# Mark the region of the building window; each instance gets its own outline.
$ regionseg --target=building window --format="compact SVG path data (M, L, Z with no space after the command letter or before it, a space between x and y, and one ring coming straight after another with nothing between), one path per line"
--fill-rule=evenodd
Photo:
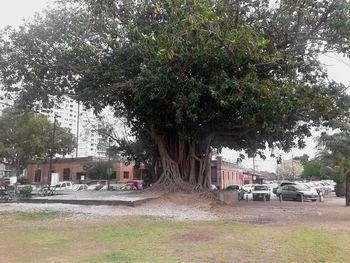
M70 168L64 168L63 171L63 180L65 181L69 181L70 179Z
M124 171L123 178L125 179L129 179L129 172L128 171Z
M212 183L216 183L217 181L217 171L216 167L211 167L211 179Z
M76 177L80 184L81 180L86 180L86 177L87 179L86 173L82 172L78 172L76 175Z
M40 182L41 180L41 170L39 169L35 171L35 175L34 180L36 182Z

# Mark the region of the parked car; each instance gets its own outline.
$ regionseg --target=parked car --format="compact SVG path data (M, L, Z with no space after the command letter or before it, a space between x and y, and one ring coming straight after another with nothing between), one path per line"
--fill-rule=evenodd
M55 187L56 191L68 190L72 190L73 188L74 183L71 181L62 181L57 183Z
M305 186L301 184L296 184L298 185L286 185L281 188L281 196L282 200L288 200L286 199L299 201L310 200L315 201L317 200L319 196L317 192L315 190L308 188Z
M269 187L266 185L255 185L253 190L252 191L253 199L254 201L259 200L270 201L271 194L270 191Z
M77 191L86 190L88 186L85 184L75 184L72 189L72 190Z
M323 195L324 193L323 189L312 182L308 182L306 183L300 184L303 185L307 188L313 191L315 191L318 193L316 194Z
M244 195L246 191L243 189L241 185L240 185L234 184L236 185L231 185L227 186L225 190L234 190L238 191L238 199L240 200L244 199Z
M30 185L32 188L32 194L34 195L38 195L38 194L42 187L40 184L35 183L31 183Z
M132 189L133 190L142 190L143 188L143 180L130 180L132 181L128 181L126 184L126 186L130 186Z
M330 187L331 191L334 192L335 192L336 183L334 181L330 180L323 180L322 182Z
M245 191L249 193L251 193L252 189L254 188L254 184L247 184L242 186Z
M216 185L212 184L210 186L210 190L217 190L217 189Z
M322 181L316 181L315 184L316 182L316 186L322 189L324 195L326 195L330 193L331 191L332 193L333 188L334 187L332 187L326 183Z
M103 186L104 185L97 183L99 184L94 184L88 185L87 189L85 189L90 191L91 190L100 190Z
M110 184L110 190L113 191L118 190L117 186L119 185L116 184ZM100 190L104 191L107 190L108 190L108 184L107 184L103 186Z
M288 181L283 181L283 183L282 181L278 187L273 189L273 193L276 194L277 197L279 197L283 186L288 185L296 185L296 183Z

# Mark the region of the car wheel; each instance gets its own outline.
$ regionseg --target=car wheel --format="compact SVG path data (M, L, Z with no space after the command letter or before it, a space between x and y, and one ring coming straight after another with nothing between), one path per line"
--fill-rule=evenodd
M303 197L303 196L299 194L300 195L297 195L296 199L297 201L302 202L303 200L302 201Z

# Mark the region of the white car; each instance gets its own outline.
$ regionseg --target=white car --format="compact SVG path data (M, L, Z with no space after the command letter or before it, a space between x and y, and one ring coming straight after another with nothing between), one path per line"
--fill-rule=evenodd
M310 187L310 188L315 190L320 194L325 195L329 193L329 189L322 184L318 182L314 181L311 182L306 183L306 185Z
M255 201L260 199L266 201L270 201L271 192L270 191L269 186L265 185L255 185L253 191L252 189L253 200Z
M77 191L86 190L88 186L85 184L75 184L72 189L72 190Z
M251 193L253 188L254 188L254 184L247 184L242 186L243 190L244 190L249 193Z
M56 192L57 191L68 190L72 190L73 188L74 183L71 181L60 181L62 182L58 182L55 187Z
M217 190L217 189L216 185L212 184L210 186L210 190Z
M92 184L88 186L86 190L99 190L105 186L101 184Z

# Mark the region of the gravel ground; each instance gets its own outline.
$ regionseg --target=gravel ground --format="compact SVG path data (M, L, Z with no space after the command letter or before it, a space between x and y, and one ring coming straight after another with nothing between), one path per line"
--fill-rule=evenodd
M46 199L67 200L108 200L133 201L141 200L148 197L146 196L148 195L142 195L138 196L132 191L76 191L71 191L67 190L69 191L65 191L59 192L59 194L58 195L50 196L43 196L45 197L36 196L32 199Z
M136 207L114 206L91 206L81 205L59 204L52 204L12 203L10 204L0 204L0 212L26 212L30 213L34 212L53 211L65 213L69 213L66 219L69 221L76 220L76 221L83 220L97 220L105 218L125 216L148 216L160 218L174 219L180 221L200 221L217 220L221 218L209 212L203 211L198 207L180 207L170 203L170 204L163 203L156 206L143 205Z
M66 220L95 220L125 216L148 216L160 218L174 219L180 221L201 221L216 220L220 219L219 217L210 212L206 211L201 208L200 204L196 203L179 204L178 202L169 201L168 198L160 198L158 194L153 195L147 194L139 197L131 196L128 197L122 196L120 200L140 200L146 198L153 197L158 198L136 207L120 206L100 206L78 205L55 203L48 203L44 204L38 203L4 203L0 204L0 212L33 212L52 211L61 212L67 214ZM104 197L103 200L110 200L115 198Z
M237 204L229 206L215 201L206 199L196 194L164 194L147 192L130 194L130 198L140 199L153 197L157 198L135 207L121 206L95 206L63 204L11 203L0 203L0 212L29 212L52 211L62 212L63 216L56 220L75 221L88 221L109 220L117 217L134 216L147 216L167 219L179 221L215 221L219 220L232 221L253 224L285 225L292 223L305 224L333 228L343 227L350 228L350 209L345 206L345 200L334 196L326 198L324 203L314 202L281 202L276 201L266 202L240 202Z

